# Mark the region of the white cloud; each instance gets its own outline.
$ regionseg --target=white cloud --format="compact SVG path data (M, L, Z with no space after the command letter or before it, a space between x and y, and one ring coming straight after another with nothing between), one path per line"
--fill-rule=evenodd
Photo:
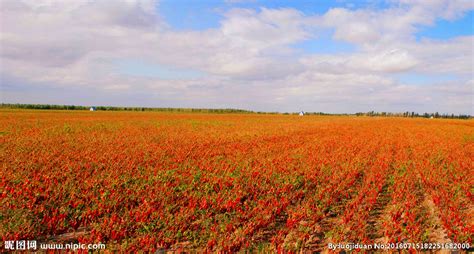
M417 59L408 52L404 50L394 49L382 52L378 52L374 54L365 56L363 55L356 56L352 61L351 59L351 65L355 68L359 67L364 67L369 70L388 73L393 72L399 72L411 69L417 64Z
M369 48L383 47L390 44L414 41L414 33L418 30L420 26L428 26L433 25L434 21L438 18L448 19L452 20L462 17L467 11L474 10L474 2L469 0L440 0L426 1L422 0L416 1L400 0L402 1L392 1L398 4L384 10L368 9L361 9L351 10L343 8L339 8L331 9L321 17L315 20L316 24L334 28L335 29L334 38L353 43Z
M474 71L474 36L464 36L460 37L457 37L453 39L440 41L441 40L430 40L424 39L419 43L406 45L405 48L414 54L415 57L419 59L424 64L419 64L416 69L426 73L446 73L468 77L472 78Z
M415 57L405 50L397 49L390 49L392 50L380 51L368 51L364 52L340 55L317 55L308 57L301 60L306 66L312 66L318 68L322 68L329 72L334 71L337 73L354 72L364 73L369 72L387 73L400 72L412 69L417 65L418 61Z
M443 0L432 0L428 1L424 0L395 0L402 6L407 6L412 8L421 10L431 16L441 17L442 18L452 20L463 16L465 12L469 11L474 9L474 2L470 0L453 0L449 1Z

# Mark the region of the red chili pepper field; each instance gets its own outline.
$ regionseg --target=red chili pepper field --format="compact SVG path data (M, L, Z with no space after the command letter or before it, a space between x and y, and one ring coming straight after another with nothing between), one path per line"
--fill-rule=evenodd
M35 239L41 242L65 239L82 243L106 242L108 250L129 251L139 250L256 251L278 251L325 250L328 243L352 242L357 243L414 242L472 243L474 234L474 120L332 116L314 116L141 112L36 111L0 110L0 234L2 240Z

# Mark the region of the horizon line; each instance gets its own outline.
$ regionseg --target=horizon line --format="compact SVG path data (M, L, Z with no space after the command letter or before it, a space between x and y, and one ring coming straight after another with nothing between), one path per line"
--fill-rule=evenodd
M167 111L165 110L174 111L190 111L197 110L194 112L212 111L227 111L226 113L235 112L233 113L278 114L297 114L301 112L305 114L334 115L361 115L359 114L377 116L398 116L407 114L407 117L413 117L434 116L434 115L450 117L455 116L462 116L472 118L471 114L462 114L431 112L425 112L421 113L416 111L378 111L372 110L364 112L347 113L340 113L317 111L307 111L303 110L297 111L256 111L247 109L235 108L230 107L226 108L182 107L155 107L133 106L94 105L85 105L63 104L49 104L27 103L5 103L1 102L0 108L36 109L39 110L87 110L93 107L93 108L104 111Z

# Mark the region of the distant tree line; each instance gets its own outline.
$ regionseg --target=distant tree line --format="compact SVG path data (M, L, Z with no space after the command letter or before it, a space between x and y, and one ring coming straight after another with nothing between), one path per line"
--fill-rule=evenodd
M2 103L1 106L3 108L7 108L28 109L36 109L51 110L49 109L56 110L87 110L91 107L84 106L68 105L61 105L41 104L12 104Z
M461 114L457 115L453 114L439 114L438 112L432 113L425 113L421 114L414 112L408 112L410 111L399 113L383 112L379 112L371 111L370 112L362 113L364 112L359 112L354 115L359 116L366 116L375 117L373 116L382 117L414 117L431 118L435 118L456 119L469 119L473 116Z
M93 106L95 110L102 111L147 111L182 112L189 112L212 113L255 113L247 110L229 108L223 109L192 108L162 108L140 107L125 107L103 106ZM42 104L14 104L2 103L0 107L5 108L28 109L54 110L89 110L91 106L60 105Z
M125 107L103 106L94 106L95 109L101 111L150 111L173 112L181 112L212 113L241 113L264 114L298 115L299 112L284 113L272 112L253 111L238 109L234 109L230 108L222 109L196 108L169 108L171 107L163 108L139 107ZM304 112L305 115L338 116L347 116L354 115L358 116L383 117L412 117L435 118L458 119L469 119L473 116L461 114L459 115L451 114L427 113L420 114L415 112L406 112L398 113L369 111L371 112L360 112L353 114L336 114L320 112ZM1 103L0 107L3 108L32 109L53 110L89 110L91 106L62 105L44 104L15 104Z

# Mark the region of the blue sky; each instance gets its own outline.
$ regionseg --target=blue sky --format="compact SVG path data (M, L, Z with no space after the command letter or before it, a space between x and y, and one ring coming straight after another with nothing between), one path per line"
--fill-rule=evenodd
M262 111L324 111L337 113L363 111L431 111L473 114L473 32L474 3L465 0L413 1L395 0L379 1L270 1L248 0L207 1L175 0L128 0L113 2L102 0L89 2L41 1L1 1L0 15L3 25L0 30L2 38L0 50L2 66L0 76L2 102L27 103L93 104L162 107L232 107ZM35 20L31 17L49 17Z
M330 1L326 0L312 1L234 1L199 1L179 0L177 1L165 0L160 2L159 8L157 10L171 27L178 30L202 30L218 28L221 22L224 18L223 13L233 8L240 8L253 9L257 11L262 8L278 9L281 8L290 8L298 10L308 15L321 15L333 8L347 8L351 9L366 8L376 10L383 10L390 7L390 3L383 1ZM426 39L449 39L458 36L464 36L473 35L474 31L474 11L468 11L463 16L450 20L440 18L436 18L434 24L417 26L418 31L415 34L417 40ZM316 38L309 39L290 45L304 54L334 54L347 53L356 51L356 46L346 42L332 39L332 31L329 30L319 34ZM401 81L416 84L428 84L434 82L446 81L455 79L453 75L426 75L411 72L395 76ZM143 64L140 69L134 66L128 71L138 73L145 72L149 73L152 69ZM187 73L175 72L163 76L171 77L169 76L175 74L177 79L181 75L188 75ZM155 68L157 73L161 72L161 68Z
M418 39L424 38L437 39L447 39L458 36L462 36L473 35L474 31L474 11L469 11L463 16L457 19L453 20L448 20L440 18L436 19L435 24L428 26L423 26L419 27L419 31L416 35Z
M310 1L306 0L302 1L293 1L269 0L265 1L259 0L251 1L229 1L207 0L203 1L191 0L165 0L160 2L157 11L165 18L166 22L174 28L180 30L190 30L216 28L219 27L219 23L222 18L222 13L234 8L257 9L264 8L276 9L281 8L290 8L298 10L307 15L323 14L330 9L339 7L352 9L363 8L382 9L388 7L389 3L382 1L366 1L362 0L358 1L338 1L324 0Z
M261 8L292 8L309 15L322 14L333 8L347 8L351 9L366 8L377 10L382 10L390 7L390 3L381 0L375 1L331 1L327 0L311 1L250 1L229 1L207 0L203 1L175 0L165 0L160 2L157 12L161 14L169 25L174 29L181 30L201 30L213 28L218 28L220 22L223 18L222 13L233 8L245 8L257 10ZM448 39L452 37L464 35L472 35L474 32L473 28L474 24L474 11L467 11L464 15L453 20L448 20L441 18L436 19L435 24L419 26L419 32L415 35L419 38Z

